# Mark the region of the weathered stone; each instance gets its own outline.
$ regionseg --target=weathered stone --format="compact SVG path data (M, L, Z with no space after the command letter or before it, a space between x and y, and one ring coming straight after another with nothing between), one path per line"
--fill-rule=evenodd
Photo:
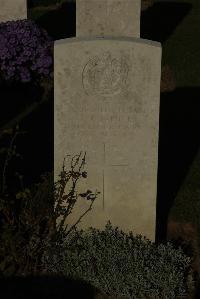
M55 134L54 143L54 172L56 181L61 170L64 157L69 153L73 156L81 151L86 151L88 178L79 183L78 192L98 189L101 193L95 201L92 210L82 218L79 227L84 228L92 226L104 230L106 222L110 220L112 224L118 226L126 232L131 231L145 235L154 241L155 236L156 206L158 146L159 108L161 66L161 48L159 43L135 38L72 38L55 42L54 53L54 119L55 123L54 130ZM79 198L72 212L67 218L67 224L72 225L89 206L90 202Z
M121 36L130 37L140 37L140 18L141 0L76 0L76 36L79 37L87 36L88 37L99 37L108 36L117 37Z
M0 0L0 22L13 21L27 18L27 1L25 0Z

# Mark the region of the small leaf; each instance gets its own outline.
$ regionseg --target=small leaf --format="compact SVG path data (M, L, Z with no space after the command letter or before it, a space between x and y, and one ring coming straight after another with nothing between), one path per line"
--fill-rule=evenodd
M92 191L90 190L85 191L88 193L86 194L92 193Z
M88 195L87 191L86 193L80 193L79 195L82 197L86 197Z

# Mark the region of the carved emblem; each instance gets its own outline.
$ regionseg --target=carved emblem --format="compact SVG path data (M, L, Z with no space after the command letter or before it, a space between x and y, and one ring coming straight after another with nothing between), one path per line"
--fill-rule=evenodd
M109 96L110 95L114 95L120 93L125 87L128 74L128 66L124 58L119 59L113 58L109 52L105 52L102 56L96 56L88 61L83 70L82 77L83 88L87 94L96 94Z

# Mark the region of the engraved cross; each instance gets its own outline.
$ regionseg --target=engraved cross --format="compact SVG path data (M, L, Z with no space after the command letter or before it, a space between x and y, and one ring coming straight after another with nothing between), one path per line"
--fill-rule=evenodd
M107 164L106 157L106 145L107 144L103 143L103 164L102 183L103 189L102 187L103 191L103 211L104 209L105 190L105 171L104 171L106 167L117 167L128 166L128 164Z

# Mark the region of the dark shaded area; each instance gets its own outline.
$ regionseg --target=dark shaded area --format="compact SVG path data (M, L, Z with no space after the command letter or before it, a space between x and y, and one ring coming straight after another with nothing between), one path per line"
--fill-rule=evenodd
M26 134L18 135L14 143L16 146L16 152L22 155L22 159L18 158L12 158L8 165L6 175L6 179L8 188L11 194L15 195L15 192L19 190L19 180L16 178L15 173L16 171L23 175L24 175L23 181L25 186L27 186L39 181L40 181L40 175L48 171L53 171L53 156L54 144L53 140L54 136L54 121L53 92L52 90L51 98L40 106L33 112L21 121L19 125L19 131L25 131ZM11 136L6 136L0 140L0 146L1 148L9 145L11 140ZM1 155L0 170L2 175L3 166L5 162L5 155ZM21 93L24 91L21 87ZM6 115L7 120L9 115ZM29 94L31 91L29 89Z
M159 152L158 175L157 211L157 231L156 238L159 242L165 240L167 225L167 219L177 193L182 183L197 152L200 145L200 116L199 118L200 105L199 96L200 92L200 88L186 88L178 88L173 92L161 94L160 105L160 118L159 141Z
M30 298L57 299L84 298L91 299L95 298L96 289L88 283L81 280L77 280L67 279L63 277L53 276L33 277L16 277L2 278L0 279L1 289L1 297L5 299L25 299Z
M7 122L13 118L19 113L24 110L24 108L29 106L32 103L38 99L40 99L42 94L42 89L41 89L37 87L31 82L29 83L12 83L12 87L6 84L1 83L0 86L1 105L0 114L0 127L4 126Z
M19 160L15 168L21 168L21 170L24 175L24 180L25 184L30 184L39 180L39 175L47 171L52 171L53 167L54 135L54 116L53 97L53 93L51 99L46 103L41 106L38 110L34 112L21 122L21 128L27 131L26 135L19 136L16 143L18 152L23 156L23 168Z
M141 24L140 28L141 32L141 38L153 40L157 41L162 43L168 39L178 25L182 21L192 8L192 5L188 3L179 3L165 2L163 3L154 3L154 5L148 9L141 12ZM71 1L64 3L57 9L50 11L37 19L36 22L37 24L47 30L50 36L52 36L54 40L57 40L76 36L76 3Z
M58 0L27 0L27 4L28 8L32 8L38 6L42 6L40 5L44 6L48 6L51 2L51 4L57 4L58 2Z
M166 2L162 3L154 3L154 5L145 11L141 12L141 24L140 28L141 32L141 38L157 41L162 43L166 41L176 28L182 21L192 8L192 5L188 3L179 3Z
M76 35L76 3L72 2L66 2L61 5L59 9L57 9L50 11L37 19L36 22L39 26L43 27L54 40L62 39L72 37Z
M198 286L196 292L196 297L197 299L200 298L200 283L199 281Z

